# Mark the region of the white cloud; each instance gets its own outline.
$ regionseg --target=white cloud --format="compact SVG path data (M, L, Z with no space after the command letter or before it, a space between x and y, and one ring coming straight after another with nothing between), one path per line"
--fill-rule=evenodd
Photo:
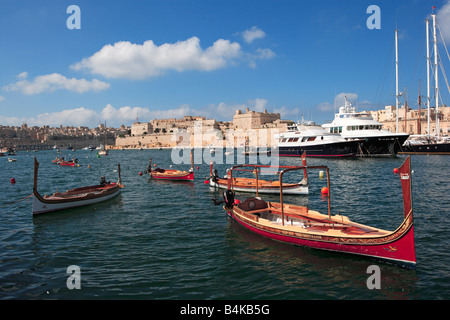
M187 115L198 116L202 116L208 119L215 119L219 121L232 121L234 115L237 109L243 112L248 108L253 111L264 112L265 108L269 112L277 112L281 114L281 118L285 119L298 114L298 109L291 110L284 107L271 111L267 100L262 98L257 98L246 101L246 103L230 103L221 102L217 104L210 104L198 109L191 108L188 104L183 104L175 108L164 110L142 107L134 107L128 106L118 107L108 104L98 111L82 107L64 110L55 112L41 113L36 116L24 117L10 117L0 116L0 123L5 125L16 126L26 123L30 126L39 126L48 125L52 127L65 126L81 126L96 127L101 122L106 122L107 126L118 127L123 124L129 126L137 120L141 122L148 122L154 119L160 119L175 118L180 119Z
M270 59L274 57L275 57L276 54L270 49L264 49L258 48L255 53L254 57L258 59Z
M340 93L335 96L333 103L325 102L319 103L316 107L319 111L324 112L337 112L338 108L344 105L345 101L345 97L355 106L357 102L359 96L355 93Z
M438 24L445 41L449 41L450 39L450 1L448 0L436 13ZM438 35L438 38L440 38L439 34L439 30L437 31ZM429 24L432 25L432 22Z
M163 74L169 70L174 70L180 72L188 70L210 71L225 67L229 63L241 55L241 49L238 43L222 39L215 41L213 45L204 50L200 47L200 40L196 37L192 37L184 41L180 41L173 44L167 43L157 46L151 40L145 41L142 45L138 44L134 44L127 41L118 42L113 45L105 45L102 49L91 56L71 66L74 70L87 70L94 74L99 74L105 77L110 78L145 79Z
M250 43L257 39L260 39L265 37L265 32L255 26L254 26L249 29L242 32L242 36L245 42Z
M24 72L20 73L17 77L19 79L24 79L28 77L28 72Z
M3 87L4 91L20 91L27 95L38 94L44 92L54 92L52 91L63 89L80 93L91 91L98 91L107 89L111 86L109 84L96 79L91 81L83 79L67 78L61 74L55 73L35 77L33 81L26 80L27 73L23 72L18 77L23 80L17 82Z
M4 100L6 99L2 96L0 96L0 102Z

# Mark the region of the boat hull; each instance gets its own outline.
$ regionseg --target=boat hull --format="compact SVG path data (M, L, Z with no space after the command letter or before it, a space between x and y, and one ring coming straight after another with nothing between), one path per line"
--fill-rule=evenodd
M383 136L362 137L348 138L349 139L356 139L360 140L357 156L364 157L396 157L398 153L402 150L402 146L408 137L408 135L389 135Z
M308 185L293 184L283 186L283 194L308 195L309 191ZM279 194L280 190L278 185L270 185L272 186L264 185L258 185L258 193L265 194ZM215 188L228 189L228 182L224 179L220 179L215 183L211 177L210 179L210 186ZM240 192L247 192L256 193L256 187L246 186L240 186L237 184L233 184L233 190Z
M152 171L149 176L153 179L162 180L183 181L193 181L194 179L194 174L193 172L179 174L175 173L177 171L175 170L165 170L165 172L161 173L156 172Z
M353 237L331 236L323 236L319 234L288 230L274 226L269 226L260 224L256 221L248 219L237 213L235 207L232 210L228 211L228 215L249 231L253 232L261 236L289 244L318 249L365 256L391 262L404 267L411 268L415 268L416 263L414 245L414 230L412 222L412 215L410 219L405 219L404 223L395 231L385 236L377 237L365 237L357 238Z
M324 157L329 158L352 157L356 157L358 149L359 143L358 141L343 141L341 142L336 142L323 144L301 145L294 145L288 146L278 145L279 152L279 156L288 157L299 157L305 152L307 157Z
M120 194L121 189L118 184L117 186L109 191L107 195L104 195L100 197L95 197L84 199L69 201L61 199L60 201L54 200L48 200L44 199L38 195L34 194L32 206L32 211L33 215L37 215L45 213L57 211L89 205L105 201L110 199Z
M403 147L403 151L399 152L399 154L434 154L438 155L440 154L445 155L449 155L450 153L450 143L429 143L425 144L418 144L414 145L414 144L406 146Z

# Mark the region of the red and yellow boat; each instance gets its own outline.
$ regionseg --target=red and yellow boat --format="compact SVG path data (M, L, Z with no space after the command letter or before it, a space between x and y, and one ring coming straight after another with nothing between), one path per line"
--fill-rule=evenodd
M229 171L223 179L219 177L216 169L213 170L213 164L211 161L210 168L210 174L209 183L211 187L217 188L228 189L231 178L233 181L231 184L233 191L248 192L256 193L273 194L279 193L280 185L279 179L271 180L264 180L259 177L259 171L257 168L248 170L248 169L237 166L233 167L235 171L252 171L256 178L232 177ZM309 191L307 175L305 170L304 175L300 181L295 183L284 183L283 186L283 194L307 195ZM306 152L301 156L303 166L306 166ZM276 168L289 168L289 166L279 166ZM262 167L269 168L269 166L257 166ZM278 174L277 170L274 174Z
M191 167L188 171L184 171L173 169L164 169L158 168L152 169L152 158L150 161L147 171L152 179L162 180L185 181L194 181L193 158L191 151Z
M340 215L331 215L330 208L330 197L328 193L328 214L323 214L303 206L283 203L282 182L283 174L291 170L315 169L326 170L328 190L330 181L328 166L293 167L283 169L280 173L280 203L266 201L258 197L249 198L242 202L234 198L234 194L231 188L224 192L225 209L232 218L245 228L262 236L275 240L296 245L365 256L387 261L406 267L415 268L416 263L412 204L411 193L411 180L410 157L408 157L402 165L393 171L399 173L403 193L404 219L398 228L393 231L389 231L353 222L346 216ZM246 165L254 167L256 165Z

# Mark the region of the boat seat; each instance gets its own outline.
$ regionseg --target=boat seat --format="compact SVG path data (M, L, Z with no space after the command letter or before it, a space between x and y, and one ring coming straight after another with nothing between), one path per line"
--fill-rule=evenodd
M263 209L268 208L267 202L259 198L253 197L251 198L249 198L237 205L238 207L239 208L245 211L250 211Z

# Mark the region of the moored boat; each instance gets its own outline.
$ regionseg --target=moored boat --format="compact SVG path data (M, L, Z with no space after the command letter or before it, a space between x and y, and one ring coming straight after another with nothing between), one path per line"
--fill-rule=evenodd
M311 121L303 121L288 126L287 131L278 135L278 150L279 156L290 157L301 156L305 151L308 157L325 157L329 158L340 157L356 157L359 145L359 140L352 141L348 141L337 134L328 132L320 126Z
M250 171L254 174L255 178L237 177L232 177L232 171L228 170L224 178L220 178L216 169L213 170L213 164L211 161L210 168L210 174L209 183L211 187L216 188L227 189L231 186L233 191L258 193L265 194L279 194L280 184L279 179L269 181L261 179L259 177L261 169L266 171L270 170L270 166L260 165L253 165L251 169L239 168L239 166L234 166L234 171ZM296 183L283 183L283 190L284 194L308 195L309 189L307 175L305 169L304 175L300 181ZM306 166L306 156L304 152L302 158L303 166ZM286 168L289 166L278 166L277 169ZM278 170L271 173L278 174Z
M411 193L411 178L410 157L408 157L402 165L397 169L399 173L403 195L404 219L398 228L393 231L389 231L353 222L347 216L339 215L331 215L330 195L328 198L328 214L323 214L303 206L283 203L282 187L280 187L280 202L270 202L257 197L251 197L242 202L236 199L231 188L224 192L225 209L232 218L245 228L262 236L275 240L291 244L313 248L365 256L391 262L405 267L414 268L416 264L414 238L413 215ZM282 186L283 175L288 171L310 169L326 170L328 189L330 180L328 166L304 166L283 169L280 173L280 186Z
M191 167L188 171L184 171L173 169L164 169L158 168L152 169L152 159L150 159L149 164L147 168L147 172L152 179L162 180L185 181L194 181L193 159L192 150L191 152Z
M118 166L119 178L117 183L106 182L105 178L101 177L100 185L94 185L67 190L66 192L56 192L49 196L47 195L41 196L37 189L38 171L39 163L35 157L34 162L34 175L33 196L32 211L33 215L73 208L102 202L112 198L118 195L123 187L121 182L120 163Z
M55 162L62 166L70 166L74 167L75 166L79 166L78 161L79 160L75 158L70 160L65 160L63 156L59 161Z
M418 138L408 139L403 146L403 150L398 154L415 154L438 155L450 155L450 138L446 137L433 138L425 137L421 138L417 137Z
M331 133L337 133L347 140L360 140L357 156L366 157L395 157L401 149L403 144L410 135L406 133L393 133L387 130L382 129L383 124L373 119L369 112L357 112L346 96L344 106L339 107L339 113L335 114L334 120L330 123L321 126Z

